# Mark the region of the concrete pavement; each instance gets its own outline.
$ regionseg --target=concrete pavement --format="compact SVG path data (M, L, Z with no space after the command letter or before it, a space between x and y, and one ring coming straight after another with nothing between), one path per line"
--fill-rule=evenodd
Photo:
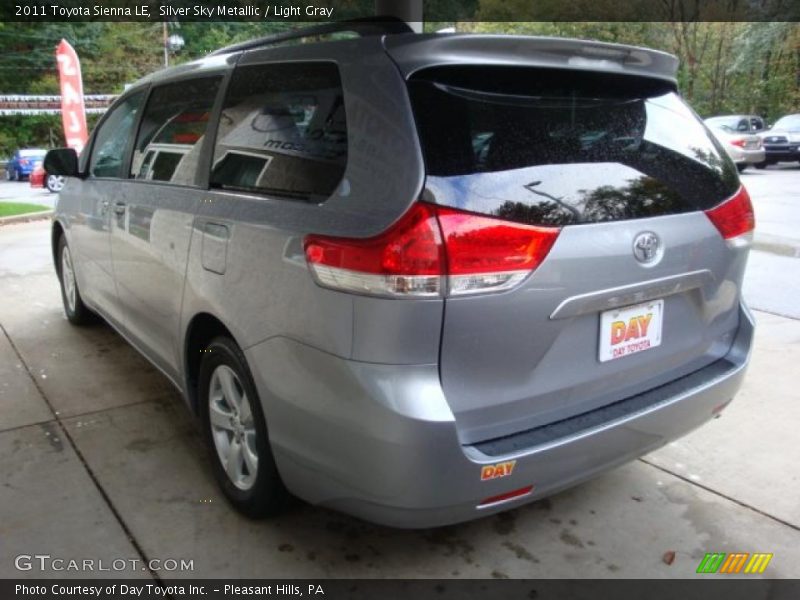
M793 375L800 353L800 321L759 312L754 359L743 390L722 417L672 445L585 484L523 508L462 525L422 531L400 531L374 526L330 511L300 504L279 519L251 522L233 512L217 491L194 421L169 383L106 325L75 329L64 320L48 247L48 223L42 222L0 228L0 483L0 577L87 574L16 572L13 557L21 553L46 553L67 558L191 559L195 570L160 574L164 577L196 576L265 577L692 577L705 552L771 552L775 555L764 577L800 577L800 484L797 467L800 451L794 430L800 419L800 390ZM676 552L672 565L662 558L669 552Z

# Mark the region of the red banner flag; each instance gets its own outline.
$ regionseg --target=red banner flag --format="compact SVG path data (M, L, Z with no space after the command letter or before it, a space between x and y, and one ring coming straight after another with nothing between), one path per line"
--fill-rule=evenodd
M84 101L82 79L79 60L75 51L67 41L62 39L57 47L56 52L60 83L62 120L67 146L73 148L80 154L88 138Z

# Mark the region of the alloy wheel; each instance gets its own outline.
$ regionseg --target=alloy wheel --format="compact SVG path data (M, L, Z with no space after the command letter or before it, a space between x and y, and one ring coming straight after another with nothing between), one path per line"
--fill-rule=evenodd
M232 368L219 364L213 372L209 384L208 405L210 427L215 448L221 464L230 480L238 489L246 491L254 486L258 470L258 456L256 444L256 432L254 420L249 401L239 378Z
M68 246L65 245L62 252L61 269L62 281L64 288L64 293L70 313L75 313L77 294L77 289L74 271Z

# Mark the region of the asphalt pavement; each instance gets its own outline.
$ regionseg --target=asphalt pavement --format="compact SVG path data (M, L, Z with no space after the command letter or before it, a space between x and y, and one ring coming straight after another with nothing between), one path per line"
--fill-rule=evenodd
M30 202L28 203L39 204L53 208L58 197L58 194L53 194L43 188L32 188L28 181L16 182L11 182L4 180L0 180L0 202L9 201Z
M402 531L375 526L330 511L300 504L279 518L254 523L234 513L218 492L194 422L169 382L106 325L75 329L64 319L49 247L48 221L0 226L0 577L86 577L87 572L17 571L13 563L19 554L44 553L63 558L117 558L140 561L102 576L305 577L543 578L548 577L691 577L706 552L765 552L775 554L763 577L800 577L800 451L795 428L800 419L800 393L795 372L800 356L800 312L797 307L800 249L800 167L786 167L744 173L742 178L752 195L759 227L745 282L745 293L758 321L753 359L742 391L719 419L656 452L577 487L522 508L461 525L421 531ZM24 196L27 184L2 182L0 199L53 198L41 192ZM167 572L141 566L152 559L192 561L193 570Z
M755 244L750 256L744 286L744 295L751 307L776 314L800 319L800 165L782 164L765 170L748 169L741 176L742 181L749 191L756 213L756 229Z

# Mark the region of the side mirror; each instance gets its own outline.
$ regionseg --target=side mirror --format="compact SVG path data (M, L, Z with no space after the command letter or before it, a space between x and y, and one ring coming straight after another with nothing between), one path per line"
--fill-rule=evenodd
M48 175L53 175L69 177L75 177L79 176L78 156L76 152L73 148L59 148L48 151L44 159L44 168Z

